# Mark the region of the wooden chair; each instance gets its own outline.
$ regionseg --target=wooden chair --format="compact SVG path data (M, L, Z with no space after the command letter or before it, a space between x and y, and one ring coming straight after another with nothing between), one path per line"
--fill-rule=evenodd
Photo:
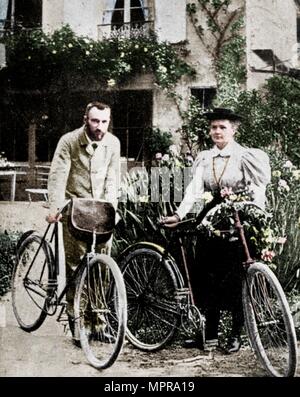
M32 195L37 195L42 196L44 200L48 202L48 191L47 187L49 170L50 170L50 166L42 166L38 165L36 167L35 166L37 186L39 187L33 188L26 188L25 190L28 194L29 203L30 202L32 202Z

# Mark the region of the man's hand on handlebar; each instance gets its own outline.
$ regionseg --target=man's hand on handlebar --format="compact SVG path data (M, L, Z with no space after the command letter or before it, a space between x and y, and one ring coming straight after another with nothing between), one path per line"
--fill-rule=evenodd
M62 215L63 214L59 213L54 215L52 214L48 214L46 217L46 221L49 223L55 223L59 221L62 217Z
M180 221L179 215L175 214L174 215L166 217L162 217L159 222L160 222L160 224L168 228L175 228Z

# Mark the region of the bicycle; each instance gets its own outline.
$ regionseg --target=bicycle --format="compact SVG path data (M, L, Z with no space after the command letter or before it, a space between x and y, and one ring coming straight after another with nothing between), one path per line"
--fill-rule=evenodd
M95 254L96 238L96 231L92 232L92 238L87 240L87 250L74 274L74 278L63 286L61 293L58 294L58 276L60 272L58 223L48 225L43 236L38 235L34 230L29 230L22 235L17 246L16 260L12 278L12 300L13 310L19 325L24 331L29 332L37 330L42 324L47 316L54 316L60 306L57 321L63 321L66 305L64 297L70 285L74 282L76 287L74 301L75 334L80 336L80 343L88 361L92 366L98 369L104 369L110 367L118 357L124 342L127 318L127 303L125 286L121 272L115 261L107 253ZM110 224L114 226L115 218L115 211L111 204L102 202L99 208L105 212L104 229ZM111 226L108 233L104 230L105 239L107 241L112 233ZM71 200L58 213L62 213L70 206ZM52 248L54 244L54 253Z
M201 329L203 342L205 338L205 318L194 304L187 266L186 255L182 241L184 235L195 235L199 226L218 218L216 214L220 213L221 202L213 200L197 217L180 222L165 247L148 242L137 243L127 249L122 255L119 261L127 290L128 312L127 339L137 348L147 351L155 351L162 348L171 341L180 325L185 329ZM294 376L297 365L297 343L295 330L288 303L281 285L272 271L268 266L251 258L243 224L241 220L241 215L246 209L264 212L251 201L245 201L241 203L232 203L231 209L234 216L234 229L243 247L245 254L245 260L242 264L244 271L242 294L243 307L246 329L250 344L256 355L270 376ZM171 254L171 249L174 245L181 248L181 267ZM180 269L184 268L184 276Z

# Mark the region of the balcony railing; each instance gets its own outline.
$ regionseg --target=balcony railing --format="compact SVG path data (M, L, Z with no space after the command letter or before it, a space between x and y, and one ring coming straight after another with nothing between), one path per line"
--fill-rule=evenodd
M134 22L124 23L121 25L98 25L98 39L100 40L106 38L113 38L117 37L128 38L147 36L154 28L154 21L146 21L148 22L142 21L144 22Z
M147 7L133 7L126 9L122 8L105 10L103 14L103 23L98 26L98 39L117 37L125 37L123 38L138 37L148 35L154 28L154 22L152 19L152 13L151 8Z

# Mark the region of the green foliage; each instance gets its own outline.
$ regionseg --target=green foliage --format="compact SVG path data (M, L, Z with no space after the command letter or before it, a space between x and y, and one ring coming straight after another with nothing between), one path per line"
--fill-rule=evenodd
M150 128L145 131L144 141L145 149L149 158L152 159L154 158L156 153L163 153L167 152L168 149L172 143L173 140L171 132L167 131L162 131L158 128Z
M9 235L5 233L0 234L0 296L2 296L10 289L11 279L14 264L16 244L20 234L11 234Z
M218 85L218 91L217 100L215 104L220 106L227 107L233 106L235 103L242 86L246 79L245 51L246 45L246 39L239 33L244 26L244 18L241 17L231 25L231 39L222 46L219 57L216 64L216 69Z
M235 104L238 95L246 78L245 52L246 42L244 31L244 12L243 8L229 9L232 4L232 0L198 0L198 5L194 2L187 4L187 12L201 41L213 59L215 68L218 92L215 102L215 106L231 106ZM206 16L206 24L203 26L199 24L198 13L200 16L200 12Z
M157 222L161 217L173 214L176 207L175 199L179 189L182 194L183 188L183 180L178 183L174 182L177 172L181 170L185 167L191 167L190 158L180 155L175 145L171 145L166 153L156 160L156 166L149 169L144 168L140 169L132 169L126 176L121 185L122 195L119 203L118 210L121 219L115 231L113 245L113 255L117 257L122 251L135 242L140 241L152 241L165 244L165 242L168 237L168 232L158 228Z
M268 206L272 213L273 217L271 223L271 228L277 231L277 235L282 237L282 241L280 245L277 254L274 259L274 263L276 266L276 273L286 292L290 291L300 289L300 211L299 203L300 199L300 170L278 151L272 149L270 155L272 170L272 180L267 190Z
M76 84L86 78L92 78L96 81L107 86L112 86L123 83L138 73L147 72L152 72L159 87L169 89L184 75L194 75L195 71L178 56L174 47L165 42L159 43L154 34L143 36L127 38L116 37L100 41L96 41L86 37L78 36L67 25L49 35L37 30L29 31L21 31L13 35L5 36L2 40L6 46L8 55L8 67L16 82L27 87L46 88L53 84L57 87L57 75L62 82L64 76L70 84Z
M199 102L195 97L191 96L188 107L186 111L182 113L183 121L182 127L180 131L183 142L187 145L189 151L195 156L197 151L207 149L211 141L209 137L208 130L208 124L207 119L202 115L206 111L201 106Z
M239 141L243 144L250 147L259 147L274 146L286 155L298 166L300 165L299 142L300 99L300 81L286 76L274 76L268 80L264 88L259 91L254 90L241 92L234 107L237 112L243 116L243 122L239 130Z

